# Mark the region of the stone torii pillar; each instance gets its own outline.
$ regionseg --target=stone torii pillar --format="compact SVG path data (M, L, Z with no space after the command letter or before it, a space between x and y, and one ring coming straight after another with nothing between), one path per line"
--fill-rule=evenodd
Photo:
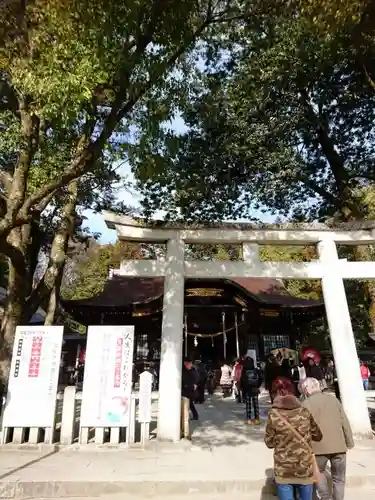
M181 416L181 375L183 340L184 290L184 242L177 238L167 241L167 252L165 270L164 287L163 310L160 366L159 377L158 433L158 439L178 442L181 438L180 420Z
M360 367L344 285L339 268L339 260L335 242L331 240L322 240L317 245L318 256L323 268L322 287L331 342L340 391L341 399L351 425L353 432L357 438L372 438L372 431L368 413L367 403L360 373Z

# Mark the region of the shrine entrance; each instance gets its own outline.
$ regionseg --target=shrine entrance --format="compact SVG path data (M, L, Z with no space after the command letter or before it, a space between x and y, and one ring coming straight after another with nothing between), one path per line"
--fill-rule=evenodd
M375 278L375 262L349 262L339 259L336 245L366 245L375 243L374 221L366 221L355 226L351 223L343 224L333 229L322 224L308 225L304 224L257 226L242 224L226 224L216 227L197 226L193 228L164 225L160 222L149 226L125 216L106 214L106 222L109 228L116 229L119 239L151 243L166 243L166 260L123 261L119 269L113 271L119 276L156 277L164 276L163 310L161 343L158 421L158 439L180 441L181 381L184 329L184 311L185 279L215 279L236 280L245 278L302 279L321 279L327 319L343 404L355 435L364 438L373 438L362 381L343 279ZM185 244L219 244L224 243L241 244L243 261L185 261ZM259 244L264 245L315 245L319 260L308 262L264 262L259 259Z
M265 359L271 350L281 347L294 348L309 331L312 322L325 314L322 302L302 299L290 295L281 282L270 278L259 279L244 278L240 280L234 279L185 279L183 330L181 342L182 356L208 363L211 367L219 368L225 359L230 363L250 350L258 362ZM134 360L137 366L137 372L141 372L146 363L159 364L161 353L162 310L163 304L163 280L159 278L144 278L117 276L109 277L102 292L96 296L82 300L63 301L64 308L81 324L128 325L135 325L135 341ZM74 364L77 350L77 346L69 342L70 363ZM85 340L84 335L75 340L83 349Z

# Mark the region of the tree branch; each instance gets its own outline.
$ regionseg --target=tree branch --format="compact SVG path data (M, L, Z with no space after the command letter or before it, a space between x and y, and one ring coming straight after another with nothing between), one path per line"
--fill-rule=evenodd
M22 140L18 160L14 170L12 181L8 194L7 201L7 211L0 223L0 231L3 237L7 236L12 228L15 220L21 207L23 206L27 189L28 175L32 160L37 149L39 136L39 119L36 115L29 112L27 98L20 101L21 126Z
M74 231L75 223L75 212L78 194L76 182L72 182L69 186L66 200L63 208L63 212L60 226L54 236L50 252L50 256L47 268L44 273L43 277L39 281L27 300L24 316L24 321L29 320L36 311L39 306L48 296L56 285L56 281L64 267L67 255L68 242Z
M0 239L0 253L1 253L9 258L12 264L20 275L26 275L26 264L24 255L21 251L4 239Z
M321 186L318 183L311 179L305 176L301 175L297 177L297 180L303 183L303 184L311 189L325 200L337 206L340 201L337 197Z
M29 212L33 207L65 185L76 179L88 171L101 153L106 142L113 132L118 124L134 107L137 103L179 58L210 23L219 21L219 19L206 19L186 41L164 62L159 67L154 70L149 79L145 84L135 89L128 89L128 100L123 105L123 95L127 88L130 76L136 64L138 59L152 40L154 27L152 18L147 29L140 37L137 43L133 64L129 65L129 70L122 76L119 89L117 90L115 99L110 112L105 121L101 132L98 138L90 143L79 152L65 172L58 178L53 180L38 190L27 199L20 210L19 217L21 222L28 219ZM225 18L220 20L225 23ZM155 1L155 6L159 3Z
M3 187L6 192L9 193L12 181L12 177L9 173L4 170L0 170L0 183Z

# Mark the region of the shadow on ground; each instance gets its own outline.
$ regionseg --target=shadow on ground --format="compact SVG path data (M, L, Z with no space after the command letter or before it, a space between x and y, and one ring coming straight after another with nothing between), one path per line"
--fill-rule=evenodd
M264 436L264 428L270 406L268 396L260 396L260 414L263 425L257 426L250 426L245 423L245 407L244 403L237 403L231 398L223 399L219 393L208 397L203 405L196 405L200 417L198 422L191 422L192 432L192 441L194 446L206 449L210 449L222 446L234 446L250 444L253 442L263 442Z

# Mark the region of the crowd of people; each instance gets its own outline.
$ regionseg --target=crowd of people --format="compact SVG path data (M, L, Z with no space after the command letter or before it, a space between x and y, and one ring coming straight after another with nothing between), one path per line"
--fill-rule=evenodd
M291 359L278 360L271 354L266 363L256 367L253 359L248 356L243 359L237 359L233 365L223 361L218 378L200 362L193 363L187 358L184 363L182 377L182 436L190 439L189 424L189 409L194 420L200 418L194 403L203 403L207 386L213 392L217 381L220 384L223 398L233 397L237 403L244 403L245 415L245 423L249 425L260 425L259 402L260 389L263 384L270 396L272 406L268 414L265 431L265 445L274 450L274 478L279 500L311 500L315 484L321 500L344 500L346 469L346 452L354 446L351 428L341 402L334 363L331 359L322 365L312 357L307 357L302 363L297 363ZM369 386L370 371L365 363L360 362L364 390L368 390ZM332 488L328 485L325 470L329 462L332 479ZM211 385L207 384L211 376Z

